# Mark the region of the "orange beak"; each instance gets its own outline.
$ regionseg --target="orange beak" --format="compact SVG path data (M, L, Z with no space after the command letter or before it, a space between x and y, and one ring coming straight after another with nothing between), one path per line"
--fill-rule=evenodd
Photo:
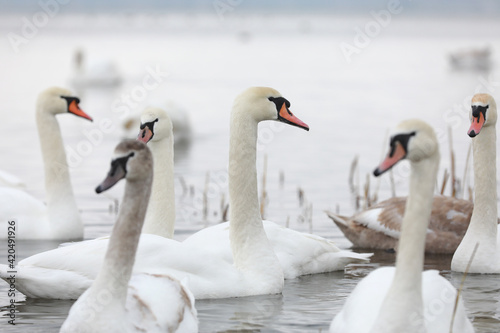
M82 110L80 109L78 103L75 101L77 100L72 100L68 108L68 111L71 113L76 115L77 116L93 121L93 119Z
M393 152L392 150L384 160L374 172L374 176L378 176L389 170L391 168L398 162L406 157L406 152L402 145L398 142L396 142L395 147Z
M279 112L278 119L279 120L289 124L292 125L302 128L308 131L309 131L309 126L291 113L287 108L285 103L284 102Z
M468 131L468 135L471 137L474 137L479 134L483 126L484 126L485 120L484 114L481 112L479 112L479 116L477 117L472 117L472 123Z
M153 133L148 126L145 126L140 132L138 135L137 140L138 140L147 144L152 138L153 137Z

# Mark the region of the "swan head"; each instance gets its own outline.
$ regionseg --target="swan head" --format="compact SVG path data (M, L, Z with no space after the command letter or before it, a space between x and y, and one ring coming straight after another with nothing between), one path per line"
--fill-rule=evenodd
M490 95L485 93L478 93L473 96L471 103L471 110L469 115L471 121L471 125L468 131L468 135L471 137L474 137L478 135L483 127L494 126L496 125L497 118L497 114L496 105L494 98Z
M37 109L41 112L48 113L54 115L65 113L70 113L83 118L93 121L91 117L81 110L79 106L80 101L78 97L73 96L73 94L68 90L62 88L56 87L51 87L41 92L38 97L37 102Z
M390 140L390 149L388 155L374 172L374 176L379 176L390 169L401 160L406 159L412 162L418 162L426 158L428 158L439 152L437 139L434 131L430 125L420 120L413 119L411 120L407 120L398 125Z
M236 114L240 116L247 115L249 116L258 122L266 120L277 120L309 131L309 126L293 115L289 109L290 107L290 102L282 96L279 92L272 88L264 87L251 87L236 97L233 107L233 114Z
M159 141L172 136L173 130L172 123L168 115L163 109L151 107L147 107L142 113L141 116L141 120L140 131L137 139L142 142L147 143L150 141L154 142Z
M145 143L135 140L126 139L119 143L115 149L113 158L112 158L110 170L107 176L101 184L96 188L96 192L100 193L112 187L121 179L125 178L129 181L152 181L153 159L151 152Z

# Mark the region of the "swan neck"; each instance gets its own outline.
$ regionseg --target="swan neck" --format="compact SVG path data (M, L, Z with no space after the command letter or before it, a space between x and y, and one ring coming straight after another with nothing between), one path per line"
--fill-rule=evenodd
M230 216L230 240L235 266L243 270L253 270L261 274L278 275L283 274L278 260L272 249L265 233L260 213L257 182L256 157L256 149L258 130L258 122L245 113L239 113L232 111L230 129L229 174Z
M152 141L147 144L154 156L154 177L151 196L142 232L149 234L153 234L168 238L173 238L175 225L175 211L174 168L173 139L171 135L169 137L159 141Z
M128 285L135 260L135 255L140 237L150 193L152 176L146 181L127 181L125 191L120 210L112 231L103 263L102 267L92 286L92 290L97 293L106 290L112 293L113 299L124 304L126 297Z
M229 156L229 189L231 213L231 222L235 217L237 222L243 214L251 218L251 223L261 222L257 184L256 153L257 131L258 126L257 122L251 119L245 121L233 116L231 121Z
M476 230L480 230L494 241L496 240L497 228L497 195L496 172L496 131L494 126L488 126L483 128L480 134L472 139L473 149L474 185L474 208L469 229Z
M423 325L422 275L425 247L425 241L427 229L431 212L433 196L439 161L439 153L436 152L432 157L416 162L411 162L410 191L407 201L401 229L401 234L398 247L394 278L380 309L374 332L382 331L388 324L394 327L398 327L405 331L411 321ZM415 327L417 332L423 327Z
M439 162L439 154L437 153L431 157L411 164L410 187L410 192L407 201L404 214L396 261L396 276L401 275L396 281L406 284L414 284L415 287L421 288L421 275L423 267L425 248L425 242L432 206L433 197Z
M466 270L475 248L476 244L479 246L469 269L470 273L500 273L500 266L498 260L499 254L497 248L497 203L496 174L496 131L494 126L484 126L478 136L472 138L474 177L474 206L469 226L466 233L454 254L451 265L452 270L462 272Z
M55 236L59 235L63 238L67 237L72 238L74 232L75 239L83 235L83 226L78 211L73 191L65 152L59 125L55 116L38 107L36 116L38 132L44 165L45 179L46 199L48 211L48 217L52 231Z

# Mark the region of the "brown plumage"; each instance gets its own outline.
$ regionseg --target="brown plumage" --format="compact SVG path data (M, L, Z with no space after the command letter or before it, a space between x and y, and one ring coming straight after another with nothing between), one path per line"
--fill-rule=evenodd
M326 212L348 239L353 243L353 247L371 249L380 249L385 250L396 249L399 238L400 229L406 203L406 197L396 197L384 201L350 217L341 216L330 212ZM473 203L469 201L445 196L435 196L426 239L426 253L454 253L464 236L469 224L473 207Z

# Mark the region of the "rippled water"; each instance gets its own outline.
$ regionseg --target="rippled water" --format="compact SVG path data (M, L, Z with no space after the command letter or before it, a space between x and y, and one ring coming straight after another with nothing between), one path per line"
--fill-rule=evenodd
M267 156L267 193L266 218L302 231L309 231L334 240L344 249L349 243L327 217L323 210L337 210L349 216L353 211L347 180L351 161L357 154L360 159L357 180L362 186L368 173L376 166L387 143L386 131L405 118L419 117L431 123L438 132L442 149L441 173L450 166L447 130L450 125L455 149L458 178L462 178L469 139L465 134L468 121L464 104L477 89L499 95L498 70L488 73L451 70L447 62L448 53L458 49L490 45L494 51L500 47L498 23L485 20L426 20L397 18L348 64L339 50L339 43L353 41L355 27L364 25L371 17L276 17L272 16L234 17L222 22L213 17L181 16L130 18L94 17L90 23L81 17L59 17L15 54L5 41L0 46L0 60L2 65L0 106L3 118L0 127L1 168L23 178L28 192L43 200L43 170L33 114L36 95L49 85L67 85L72 72L71 59L76 48L83 48L90 61L114 60L124 77L123 86L111 89L97 88L80 90L81 107L95 118L94 124L68 116L58 116L68 152L77 152L85 144L92 149L76 156L71 172L74 189L86 226L85 238L89 239L108 234L115 217L116 200L120 198L124 186L117 186L104 195L96 195L93 190L106 174L112 150L122 136L120 112L113 112L113 107L142 82L148 71L156 69L168 73L159 86L127 112L127 116L137 115L146 104L164 105L171 99L189 113L193 129L192 144L176 149L177 239L182 240L195 231L221 221L221 201L227 202L227 165L229 112L234 97L248 86L265 85L278 89L292 104L292 111L312 127L310 132L271 123L261 124L258 160L259 182L263 173L264 156ZM326 331L330 322L358 281L377 266L394 264L394 253L376 253L369 265L348 267L346 271L308 276L286 281L282 295L200 301L196 303L202 332L247 330L252 331ZM16 294L16 326L7 325L8 286L0 283L1 332L50 332L58 330L73 302L67 301L26 299ZM499 279L494 275L469 275L466 280L463 295L468 312L478 332L500 332ZM449 272L451 256L427 256L424 267L437 269L457 287L462 275ZM58 246L57 242L25 242L17 242L18 259ZM101 119L112 119L117 128L93 141L85 135L98 129ZM404 164L395 169L397 194L405 194L407 189L407 168ZM19 30L20 16L3 18L0 28L2 34ZM381 177L379 198L390 196L389 177ZM5 263L7 251L4 244L0 249L0 261ZM209 206L203 207L204 192ZM378 182L371 178L371 190Z

